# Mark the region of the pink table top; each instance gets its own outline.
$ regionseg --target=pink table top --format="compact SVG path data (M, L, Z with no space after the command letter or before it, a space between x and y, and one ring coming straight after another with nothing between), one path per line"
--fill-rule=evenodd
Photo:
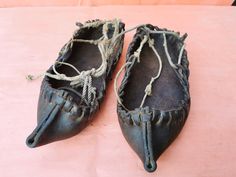
M99 7L22 8L0 9L0 57L1 61L0 78L0 118L1 122L0 135L0 176L5 177L41 177L45 176L56 177L106 177L149 176L172 177L236 177L236 97L235 93L236 83L236 9L232 7L192 6L119 6L115 7L105 6ZM28 74L35 74L44 72L55 60L61 47L70 38L75 27L75 21L82 21L98 18L105 19L116 18L121 18L126 24L127 28L144 23L149 23L182 32L186 32L190 35L186 40L191 73L190 80L192 103L190 114L185 126L180 135L176 140L161 157L158 161L158 170L151 174L145 172L141 162L128 145L123 137L118 123L116 111L116 101L113 89L113 81L109 84L107 94L99 112L95 116L93 122L83 131L78 135L72 138L35 149L29 149L25 144L25 139L32 130L36 124L36 109L41 79L30 83L24 78ZM124 50L116 71L124 63L127 47L133 36L133 32L126 35Z

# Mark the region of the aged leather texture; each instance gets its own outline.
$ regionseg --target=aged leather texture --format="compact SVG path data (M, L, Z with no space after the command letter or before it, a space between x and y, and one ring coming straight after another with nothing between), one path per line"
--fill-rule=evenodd
M101 53L96 42L76 42L76 40L98 40L103 36L105 31L107 38L102 47L104 57L107 57L107 65L105 65L106 69L102 75L98 77L89 77L90 80L83 80L84 83L88 84L87 82L91 81L91 85L83 88L84 84L77 85L65 80L58 80L46 75L42 82L38 103L37 114L37 126L27 138L26 143L30 148L41 146L52 142L69 138L77 134L86 127L92 118L102 101L104 96L108 81L111 79L111 75L121 54L124 40L124 34L115 40L117 42L111 47L111 39L115 38L114 34L117 27L120 34L124 29L124 23L119 21L118 27L112 21L92 20L93 21L88 21L84 24L78 23L79 28L74 32L73 37L74 42L71 40L63 46L56 61L59 62L65 62L71 64L80 72L90 70L93 68L98 68L102 65L101 57ZM55 65L57 71L71 77L78 75L75 69L64 64L60 64ZM52 66L47 71L48 75L55 73ZM85 97L82 99L82 94ZM105 22L107 26L104 27ZM81 81L77 80L75 83ZM62 75L58 75L62 78Z
M132 63L125 67L125 73L118 92L122 104L118 103L117 110L119 122L122 132L127 141L133 150L135 151L142 161L145 169L149 172L155 171L157 167L156 162L160 156L169 146L175 139L180 132L184 125L189 113L190 107L189 82L188 83L189 71L188 67L189 63L187 57L187 53L185 49L182 52L181 62L178 64L178 56L184 44L184 41L187 36L187 33L181 37L178 32L174 35L166 34L167 45L168 51L173 63L174 67L171 66L169 62L163 46L164 41L163 32L173 32L166 29L161 29L155 26L149 24L138 28L134 37L129 46L126 58L126 63ZM132 56L137 52L145 35L152 41L155 49L159 54L162 62L162 69L159 78L153 82L150 95L146 99L142 107L140 104L143 97L145 89L151 78L155 76L160 67L160 63L158 63L157 57L148 44L148 42L145 43L141 51L139 61ZM150 29L161 33L159 34L153 34L149 32Z

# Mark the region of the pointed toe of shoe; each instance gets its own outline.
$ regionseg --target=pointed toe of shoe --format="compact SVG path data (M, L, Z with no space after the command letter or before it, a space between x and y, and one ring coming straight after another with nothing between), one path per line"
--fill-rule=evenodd
M145 169L146 171L151 172L155 171L157 167L156 163L157 157L158 152L156 152L157 148L153 148L153 142L155 138L152 132L151 117L149 113L147 113L145 109L137 109L133 111L132 110L131 114L125 114L125 112L119 112L118 110L119 116L119 121L122 132L124 136L129 144L139 157L142 161Z
M166 113L162 111L150 112L148 107L144 108L139 108L133 111L128 112L122 111L118 111L119 119L120 126L123 134L129 144L143 162L145 170L149 172L155 171L157 167L156 162L160 156L168 147L177 135L184 123L184 118L181 114L177 112L172 114ZM178 118L180 123L176 123L172 120Z
M59 90L53 91L49 89L44 93L40 95L38 106L38 122L36 127L26 140L26 145L31 148L41 146L52 142L62 140L74 136L86 126L87 118L87 114L88 110L79 108L77 104L73 103L73 100L69 97L67 92L63 90Z

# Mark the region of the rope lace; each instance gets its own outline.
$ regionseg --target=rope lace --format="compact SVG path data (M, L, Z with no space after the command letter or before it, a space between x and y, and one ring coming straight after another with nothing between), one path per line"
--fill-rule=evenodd
M119 31L119 26L120 20L115 19L111 21L98 21L87 23L86 23L81 27L84 28L97 27L102 24L103 24L103 36L100 38L96 40L74 39L74 35L72 38L67 44L65 48L70 47L72 47L74 42L83 42L92 44L97 45L101 55L102 61L102 63L99 68L95 69L95 68L81 72L76 69L76 67L69 63L56 61L53 65L52 68L55 74L53 74L46 72L44 75L51 78L58 80L60 80L69 81L71 86L74 87L82 87L82 94L81 101L85 101L85 103L89 103L93 106L96 96L96 87L92 86L93 77L97 78L104 74L106 72L108 61L110 55L113 51L113 47L117 44L118 40L117 42ZM76 76L69 77L62 73L59 73L56 69L56 65L59 64L70 66L74 71L75 70L77 74ZM113 36L110 40L107 35L108 31L108 25L111 24L114 28ZM30 74L27 78L27 79L32 80L42 76L34 77Z
M128 110L122 103L121 99L118 93L117 85L117 81L122 71L129 65L133 64L137 60L138 64L140 61L140 54L143 47L146 42L148 42L149 46L153 51L157 57L159 63L159 67L158 72L156 76L151 78L145 89L145 93L141 102L140 107L143 107L145 101L147 96L151 96L152 92L152 85L155 80L159 78L162 70L162 61L158 52L154 46L154 40L150 38L150 33L157 34L162 34L164 39L164 43L163 44L168 61L171 66L176 69L177 67L172 61L168 51L167 43L166 38L166 34L175 36L179 38L178 34L174 32L164 31L151 30L144 25L139 25L125 31L119 32L119 25L120 21L116 19L111 21L100 21L85 23L82 27L90 28L91 27L97 27L103 23L103 36L96 40L74 39L73 37L68 43L65 48L72 47L74 42L84 42L92 44L97 45L102 57L102 63L98 69L93 68L90 70L80 72L73 65L69 63L56 61L52 67L55 74L47 73L35 77L31 75L26 76L28 80L34 80L44 75L54 79L59 80L69 81L71 86L76 87L83 87L82 92L82 96L81 100L93 105L96 97L96 88L92 86L92 77L99 77L106 72L107 65L107 61L110 55L113 51L113 47L117 44L117 39L126 33L134 30L140 27L147 33L141 42L139 47L130 57L134 58L133 61L125 63L120 69L117 74L114 81L114 89L118 102L124 109ZM58 64L66 65L75 70L78 75L70 77L62 73L57 72L55 66ZM113 36L110 40L107 35L108 29L108 24L113 24L114 30ZM185 45L183 45L180 51L178 59L178 65L180 65Z
M115 94L117 98L118 103L127 111L131 111L129 109L124 106L118 93L117 82L118 78L119 78L121 73L127 66L132 64L137 61L139 64L140 60L140 54L143 47L146 42L148 42L149 47L152 49L156 56L158 60L159 66L159 68L156 76L152 77L150 81L147 85L144 91L144 95L140 105L140 109L144 105L146 98L147 100L147 96L151 96L152 92L152 85L156 79L157 80L159 78L162 70L162 61L160 56L157 50L155 49L154 44L154 39L151 39L149 34L162 34L164 39L163 47L164 47L167 58L170 65L172 67L175 69L178 67L173 63L173 62L168 51L167 41L166 36L166 34L171 35L173 35L179 38L179 36L178 34L174 32L164 31L151 30L145 26L141 25L138 26L133 28L131 28L130 30L126 30L129 31L130 31L142 26L142 28L146 33L146 34L140 43L140 45L138 49L131 55L130 56L129 62L125 63L120 69L117 74L115 78L114 84L114 88ZM176 64L180 65L185 45L184 44L181 48L178 58L178 63ZM133 59L131 62L130 60L133 58ZM125 32L122 33L125 33L126 31Z

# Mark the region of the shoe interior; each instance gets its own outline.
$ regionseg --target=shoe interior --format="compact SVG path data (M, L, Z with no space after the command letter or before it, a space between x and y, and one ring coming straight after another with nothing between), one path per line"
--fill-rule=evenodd
M152 92L151 96L147 96L143 106L148 106L155 109L162 110L167 110L176 109L184 98L183 89L178 79L174 70L170 65L167 58L163 45L163 36L159 34L151 34L151 38L154 38L155 43L154 44L155 48L159 54L161 58L162 62L162 69L160 77L153 82L152 87ZM159 68L159 64L158 59L152 49L148 45L146 42L140 54L140 63L135 63L132 68L129 77L128 82L124 89L124 94L122 98L124 106L130 110L140 107L143 97L145 94L145 89L151 78L156 76L158 72ZM176 45L176 39L171 36L167 36L167 44L169 53L174 64L176 64L178 59L179 52ZM139 46L141 41L137 41L136 45L131 51L131 55Z
M64 60L64 62L72 64L78 71L85 71L93 68L98 69L102 63L102 59L101 54L98 48L98 45L91 44L86 42L73 42L72 52L68 59ZM81 32L78 37L78 39L92 40L96 40L103 36L103 32L102 31L103 25L99 25L101 26L95 27L85 28L81 30ZM49 78L49 82L53 88L60 89L69 89L71 90L70 82L67 81L57 80ZM57 65L56 70L60 73L70 77L75 76L79 75L78 74L75 70L68 66L64 65ZM101 91L104 87L104 82L103 84L104 75L102 79L102 77L97 78L93 78L92 85L97 88L97 92ZM112 37L114 31L114 27L107 25L109 26L108 33L108 37ZM82 92L82 87L77 87L79 88L73 88L73 91L80 93ZM78 96L77 100L78 102L80 98ZM73 95L74 99L77 96ZM53 71L50 72L54 73Z

